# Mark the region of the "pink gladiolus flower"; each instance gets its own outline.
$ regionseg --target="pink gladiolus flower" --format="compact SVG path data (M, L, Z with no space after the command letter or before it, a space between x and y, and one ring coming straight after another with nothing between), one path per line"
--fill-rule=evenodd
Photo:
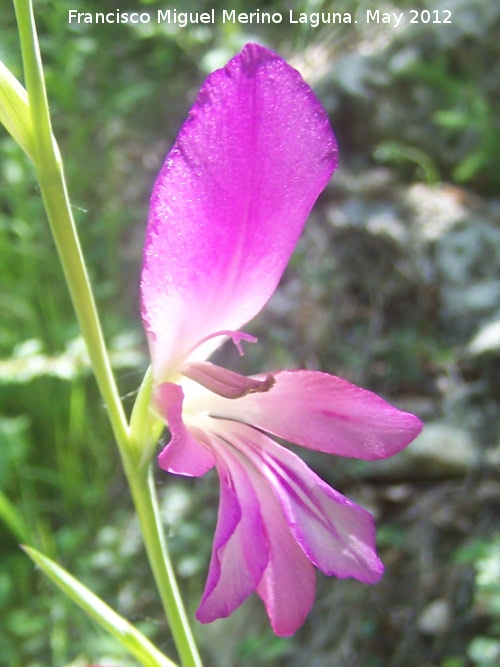
M314 601L315 566L327 574L374 583L382 576L383 566L376 553L374 521L369 513L328 486L294 454L268 437L267 433L318 451L370 460L391 456L407 445L421 430L420 420L389 405L382 398L326 373L299 370L244 377L205 360L228 337L241 349L241 342L256 340L239 329L261 310L277 286L310 211L337 165L337 145L325 112L300 74L274 53L250 43L224 67L208 77L158 177L152 194L141 281L142 313L150 350L155 388L154 408L168 426L172 438L159 456L159 466L172 473L199 477L215 466L220 480L220 506L207 582L196 617L203 623L228 616L255 590L262 599L276 635L291 635L304 621Z

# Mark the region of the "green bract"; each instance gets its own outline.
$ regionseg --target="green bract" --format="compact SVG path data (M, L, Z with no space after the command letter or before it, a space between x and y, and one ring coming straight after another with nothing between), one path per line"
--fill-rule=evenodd
M11 136L33 162L34 161L33 140L33 133L31 119L29 111L28 98L27 93L25 89L5 65L1 60L0 63L0 121L5 127Z

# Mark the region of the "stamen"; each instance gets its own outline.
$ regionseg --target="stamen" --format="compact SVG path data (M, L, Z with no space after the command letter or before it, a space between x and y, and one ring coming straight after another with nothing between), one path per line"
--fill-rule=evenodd
M265 392L269 391L275 383L275 379L273 375L269 374L262 380L245 376L239 374L211 363L212 362L192 362L185 365L181 370L182 374L211 391L223 397L230 399L235 399L240 398L250 393Z

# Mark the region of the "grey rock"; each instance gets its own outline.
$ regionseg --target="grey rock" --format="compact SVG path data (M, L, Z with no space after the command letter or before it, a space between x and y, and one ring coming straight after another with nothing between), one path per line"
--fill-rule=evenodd
M446 599L436 599L431 602L424 608L419 617L418 622L418 628L422 634L430 636L436 636L442 634L447 631L450 626L452 619L450 605Z

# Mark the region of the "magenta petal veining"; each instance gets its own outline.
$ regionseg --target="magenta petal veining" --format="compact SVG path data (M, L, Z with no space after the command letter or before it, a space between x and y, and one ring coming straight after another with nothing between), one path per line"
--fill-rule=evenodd
M336 144L327 116L311 90L296 71L277 55L255 44L250 44L226 66L208 77L162 168L153 190L145 244L141 284L143 318L157 381L167 379L171 371L197 341L218 330L236 330L259 312L274 291L298 239L308 214L337 164ZM220 343L220 339L205 344L204 357Z

